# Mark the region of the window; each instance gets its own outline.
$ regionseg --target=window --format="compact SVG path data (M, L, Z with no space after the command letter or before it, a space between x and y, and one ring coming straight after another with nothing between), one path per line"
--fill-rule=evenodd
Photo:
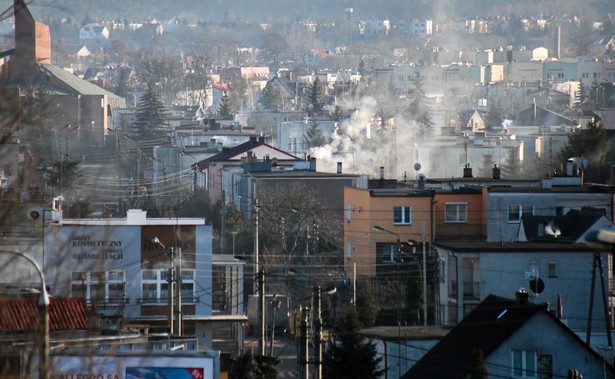
M113 302L118 303L125 300L125 283L123 271L111 271L107 272L72 272L71 279L71 295L75 297L83 297L88 302Z
M520 222L522 215L533 215L533 205L510 205L508 211L508 223L516 223Z
M396 244L392 244L390 245L386 245L382 247L383 255L383 263L392 263L396 262L396 258L395 253L397 249L396 248Z
M532 350L512 350L512 364L513 368L512 375L515 378L533 378L537 377L536 368L536 352Z
M142 270L142 303L151 303L168 302L168 275L169 271L165 269L166 270ZM194 295L194 270L182 270L182 303L191 303L195 302Z
M549 262L548 265L548 277L551 278L557 278L557 263L555 262Z
M394 224L409 225L411 224L411 208L406 206L400 206L398 207L394 207Z
M445 223L468 223L468 203L445 203Z

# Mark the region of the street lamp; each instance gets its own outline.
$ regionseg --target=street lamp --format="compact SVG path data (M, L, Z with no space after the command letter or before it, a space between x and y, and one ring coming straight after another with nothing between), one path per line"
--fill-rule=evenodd
M32 257L24 253L9 251L0 251L3 254L8 254L24 258L32 264L38 272L41 283L41 288L39 298L39 328L44 337L39 342L39 364L38 366L39 378L48 378L49 342L49 310L50 300L48 295L43 271Z

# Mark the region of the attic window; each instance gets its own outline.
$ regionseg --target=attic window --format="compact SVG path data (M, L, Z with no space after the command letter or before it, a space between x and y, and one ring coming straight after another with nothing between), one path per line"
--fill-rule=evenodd
M536 367L536 352L533 350L512 350L512 365L513 363L512 376L514 378L537 378Z

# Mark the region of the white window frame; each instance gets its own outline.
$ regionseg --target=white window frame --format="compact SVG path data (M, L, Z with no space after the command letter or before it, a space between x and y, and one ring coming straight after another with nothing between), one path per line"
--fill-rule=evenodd
M558 263L554 261L550 261L549 263L548 261L548 277L551 278L556 278L558 277L557 268L558 270L557 264Z
M468 223L468 202L446 202L445 205L444 219L445 223ZM454 215L454 219L449 219L449 215Z
M524 204L522 205L509 205L507 211L507 215L508 223L519 223L524 214L534 215L534 206L530 204ZM510 216L514 214L518 215L512 219ZM516 207L516 212L514 211Z
M141 302L146 303L160 303L168 300L168 277L169 269L164 269L162 270L142 270L141 275ZM155 285L154 290L147 290L144 288L145 284L150 286Z
M168 301L168 269L163 269L159 270L142 270L141 277L141 303L159 303ZM195 295L195 270L182 270L182 288L191 287L190 290L182 289L182 303L191 303L196 302ZM155 289L147 290L143 289L145 285L154 286L155 284ZM150 293L146 293L148 290Z
M125 281L125 272L120 270L100 272L71 272L71 296L76 297L85 297L86 302L91 302L94 298L98 301L114 303L120 303L125 301L126 282ZM95 289L102 286L102 296L98 296ZM122 294L117 296L118 291Z
M511 364L512 370L511 374L512 378L537 378L537 353L535 350L531 350L513 349L511 352ZM532 367L529 367L528 363L531 363ZM517 356L520 359L517 362Z
M393 210L393 224L396 225L411 225L412 223L412 208L409 206L395 206ZM400 221L396 220L396 216L399 211L400 217Z

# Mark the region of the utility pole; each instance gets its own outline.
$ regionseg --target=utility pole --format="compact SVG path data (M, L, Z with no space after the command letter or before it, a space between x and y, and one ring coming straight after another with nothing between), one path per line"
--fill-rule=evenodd
M259 303L258 310L260 321L260 332L258 345L259 355L264 356L265 354L266 340L266 315L265 298L266 300L265 291L265 275L263 271L259 271L258 276L258 282L259 292L258 290L259 298Z
M175 280L174 275L175 277L175 265L174 252L172 248L169 252L170 256L170 267L168 273L168 302L169 332L170 335L173 336L175 332L174 327L174 295L175 287L174 289Z
M258 199L255 199L255 224L254 247L254 273L258 275L259 271L259 210Z
M321 290L320 286L314 287L314 302L315 310L314 314L316 318L315 322L314 339L314 344L316 345L316 349L314 362L316 366L315 372L315 379L322 379L322 358L323 354L322 347L322 329L321 306Z
M423 274L422 272L423 290L423 325L427 328L427 280L426 257L426 245L425 238L426 240L425 231L425 224L423 221L422 242L422 268Z
M299 354L302 371L299 379L309 379L309 349L308 328L308 308L303 308L304 314L302 314L302 318L300 328L301 341L300 348L300 354Z
M182 291L182 254L181 247L177 247L177 267L175 279L176 279L177 301L177 312L176 323L177 321L176 331L178 336L183 336L183 309L182 302L183 304ZM175 248L171 248L173 252Z

